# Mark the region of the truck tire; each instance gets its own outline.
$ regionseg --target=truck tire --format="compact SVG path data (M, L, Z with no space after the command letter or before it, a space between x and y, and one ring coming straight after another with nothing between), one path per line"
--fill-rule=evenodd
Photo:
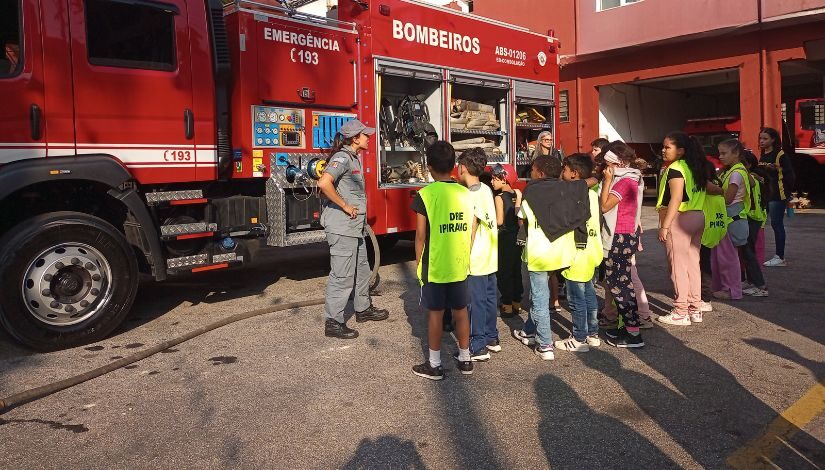
M72 347L100 340L114 330L128 314L135 298L138 284L137 263L134 253L124 237L116 228L102 219L78 212L54 212L36 216L12 228L0 241L0 322L10 335L22 344L41 351L48 351Z

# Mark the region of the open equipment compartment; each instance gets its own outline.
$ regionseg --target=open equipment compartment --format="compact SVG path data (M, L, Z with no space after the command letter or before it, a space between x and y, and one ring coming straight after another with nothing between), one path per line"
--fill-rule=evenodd
M432 181L427 169L424 143L437 141L443 134L443 75L440 69L410 65L393 64L388 62L379 62L376 66L377 99L379 130L379 165L380 171L379 186L384 187L422 186Z
M530 179L531 157L538 143L537 138L541 132L546 131L553 133L555 144L555 130L553 125L555 109L555 88L553 84L516 81L514 85L515 90L515 121L516 171L519 178L524 179Z
M508 79L483 77L478 74L467 75L451 71L449 81L450 110L449 127L450 140L459 156L465 150L481 146L487 155L488 163L509 163L509 134L510 114L509 109L510 83Z

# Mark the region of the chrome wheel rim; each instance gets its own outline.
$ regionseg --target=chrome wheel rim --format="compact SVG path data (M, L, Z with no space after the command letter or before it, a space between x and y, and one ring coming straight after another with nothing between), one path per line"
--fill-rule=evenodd
M54 326L68 326L83 322L94 315L107 304L112 292L111 269L107 260L96 248L80 243L54 245L43 251L30 262L22 282L22 295L29 313L40 322Z

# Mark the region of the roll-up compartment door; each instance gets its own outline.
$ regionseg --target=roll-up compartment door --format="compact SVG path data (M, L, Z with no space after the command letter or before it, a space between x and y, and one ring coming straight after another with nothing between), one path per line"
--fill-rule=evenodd
M408 64L398 64L382 62L378 62L377 69L379 75L395 76L425 80L437 81L441 81L442 77L442 73L440 69Z
M493 78L475 75L466 74L459 72L450 72L450 81L455 84L485 87L505 90L510 88L509 81L505 79Z
M543 103L552 105L555 101L555 85L531 82L519 81L515 81L514 89L515 93L515 98L517 103L524 102Z

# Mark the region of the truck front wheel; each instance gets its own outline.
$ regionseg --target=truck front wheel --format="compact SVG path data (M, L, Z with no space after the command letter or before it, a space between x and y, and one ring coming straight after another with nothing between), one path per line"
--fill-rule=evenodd
M37 216L14 227L0 241L0 323L17 341L35 349L47 351L77 346L102 339L117 327L127 315L136 295L138 282L136 257L122 234L109 223L99 218L76 212L55 212Z

